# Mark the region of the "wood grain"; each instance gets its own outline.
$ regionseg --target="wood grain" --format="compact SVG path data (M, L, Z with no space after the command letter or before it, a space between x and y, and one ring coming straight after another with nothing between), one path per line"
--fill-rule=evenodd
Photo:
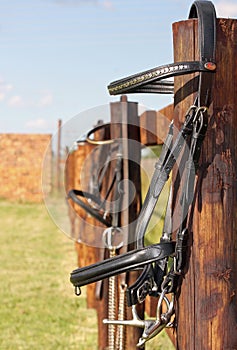
M209 125L202 152L196 192L192 229L191 255L188 266L188 270L183 280L180 294L177 299L177 350L224 350L237 349L237 239L237 190L236 186L237 164L237 83L237 70L236 66L237 48L237 20L227 19L217 19L217 50L216 54L217 70L213 84L212 103L209 109ZM189 20L176 23L173 26L175 61L192 60L199 57L197 41L197 20ZM175 78L175 123L178 127L183 121L184 113L193 101L193 95L187 96L185 90L179 88L190 81L195 92L193 76Z

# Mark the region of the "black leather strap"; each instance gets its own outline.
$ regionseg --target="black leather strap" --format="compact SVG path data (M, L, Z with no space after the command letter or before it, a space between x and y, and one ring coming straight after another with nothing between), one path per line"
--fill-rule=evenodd
M105 216L105 214L95 209L91 206L85 203L80 197L89 199L93 200L96 204L100 205L102 203L101 202L97 197L90 193L79 190L78 190L73 189L68 192L68 198L85 210L89 214L100 222L107 227L111 227L112 221L110 216Z
M170 256L174 253L175 247L174 241L169 243L163 243L149 246L145 248L140 249L131 251L122 255L116 256L112 258L101 261L95 264L77 269L72 271L70 281L74 286L79 287L98 281L102 279L107 278L138 268L155 261Z
M216 13L214 5L211 1L194 1L191 7L189 15L189 19L194 18L198 18L199 24L198 29L199 27L199 41L200 61L214 63L215 61L216 37Z
M200 61L205 62L206 66L215 67L216 32L216 15L215 8L211 1L195 1L192 6L190 11L189 18L198 18L198 25L199 47ZM210 101L212 81L213 76L204 71L199 74L198 99L196 103L199 107L204 106L209 107Z
M167 152L166 150L167 146L167 140L164 146L165 153L163 156L163 150L162 148L161 156L155 166L155 170L152 178L151 183L143 204L141 211L137 220L136 234L137 240L137 247L140 248L144 245L144 239L146 230L154 210L159 197L169 177L171 171L182 149L186 139L190 134L192 129L192 124L194 117L194 112L192 108L185 118L185 122L181 130L178 135L174 144L171 149ZM168 136L169 139L169 133Z

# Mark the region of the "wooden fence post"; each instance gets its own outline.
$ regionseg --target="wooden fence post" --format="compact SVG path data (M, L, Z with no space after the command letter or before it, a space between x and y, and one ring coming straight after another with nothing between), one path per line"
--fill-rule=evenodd
M216 56L217 68L213 84L212 103L209 109L209 125L202 152L195 201L192 230L192 244L188 270L183 281L180 295L177 301L177 350L224 350L237 349L237 207L237 188L236 184L237 168L237 63L237 20L227 19L217 19L217 47ZM197 20L190 20L173 23L174 49L175 61L194 60L199 58L197 41L198 35ZM180 125L187 109L193 102L193 96L186 97L185 90L179 90L181 86L191 80L195 75L175 78L175 125Z
M140 161L141 154L140 143L140 135L138 111L138 103L134 102L128 102L126 96L122 96L120 102L111 103L111 136L117 138L121 138L123 154L123 179L125 180L123 184L123 206L124 210L121 211L121 225L123 228L127 241L127 247L125 244L120 253L135 249L135 223L139 213L141 204ZM135 349L139 339L142 334L142 329L135 327L126 327L126 340L124 349ZM138 272L129 272L127 279L128 285L132 285L138 277ZM138 313L142 319L144 315L144 306L139 304ZM126 319L132 319L131 308L127 308L126 313ZM116 124L121 124L121 129L120 131ZM135 192L131 189L131 184L134 186Z
M58 121L57 138L57 143L56 168L56 189L59 191L61 188L61 180L62 182L61 175L61 170L60 166L61 158L61 131L62 121L60 118Z

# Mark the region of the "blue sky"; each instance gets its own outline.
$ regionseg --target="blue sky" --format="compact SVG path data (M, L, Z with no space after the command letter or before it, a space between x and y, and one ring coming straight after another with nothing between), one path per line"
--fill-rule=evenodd
M110 97L107 91L108 82L166 63L172 62L172 23L187 18L192 1L188 0L146 0L128 1L114 0L0 0L0 132L35 133L47 132L54 133L57 128L57 122L59 118L68 123L77 114L82 128L86 128L91 121L87 120L83 111L118 100L118 97ZM141 95L129 95L130 100L138 102L152 108L159 109L172 101L171 96ZM214 2L219 17L237 17L237 5L236 0L223 1L217 0Z

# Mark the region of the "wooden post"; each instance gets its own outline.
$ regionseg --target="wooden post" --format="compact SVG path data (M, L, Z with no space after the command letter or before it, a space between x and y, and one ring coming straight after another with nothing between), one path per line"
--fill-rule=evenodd
M170 122L173 118L173 104L171 104L158 111L152 110L148 110L144 112L140 115L140 136L142 145L151 146L162 145L166 137L169 127Z
M75 156L76 152L70 152L70 154L68 148L67 151L67 157L65 163L65 172L64 176L65 184L65 190L67 194L73 187L74 189L75 169ZM70 234L73 239L77 239L75 237L75 230L76 216L75 209L72 202L68 204L68 214L70 222L71 231Z
M180 295L177 301L177 350L224 350L237 349L237 207L237 190L236 186L237 164L237 94L236 86L237 76L237 20L227 19L217 19L217 49L216 56L217 68L213 84L213 100L209 110L209 125L202 152L193 217L193 238L188 269L183 281ZM198 35L197 20L188 20L173 24L175 61L192 60L199 59L197 39ZM182 85L194 77L189 75L181 77L175 79L175 119L176 125L180 125L187 109L193 102L193 95L186 97L185 89L179 90Z
M112 127L111 131L112 137L121 138L122 143L123 161L123 189L123 207L120 219L127 241L121 251L121 253L135 249L135 236L136 220L140 211L141 201L140 162L141 153L140 144L140 136L138 110L138 104L134 102L128 102L126 96L122 96L120 102L111 103L111 119ZM126 343L124 349L135 349L139 339L142 334L142 329L135 327L126 327ZM127 281L128 285L132 285L138 277L138 272L130 272L127 277ZM144 306L140 305L138 309L139 317L144 318ZM127 308L126 313L126 319L132 319L131 308ZM121 124L121 129L120 131L117 125ZM131 183L134 186L132 190Z
M61 174L60 169L61 153L60 155L61 149L61 129L62 121L60 118L58 121L57 144L57 151L56 168L56 189L59 191L61 187Z

